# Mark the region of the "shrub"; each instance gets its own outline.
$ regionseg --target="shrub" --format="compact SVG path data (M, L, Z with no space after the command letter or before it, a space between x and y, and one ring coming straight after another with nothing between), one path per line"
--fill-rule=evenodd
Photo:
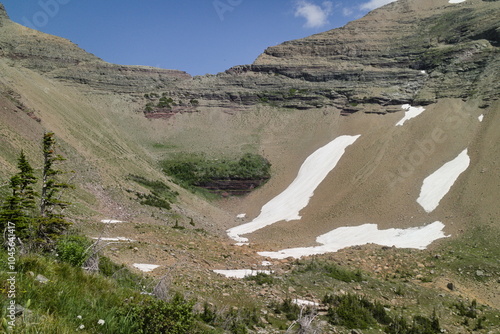
M175 156L171 159L162 161L161 164L164 172L175 179L182 187L189 188L195 186L201 186L213 180L255 179L264 180L270 178L270 163L261 155L246 153L238 160L219 159L213 160L206 159L203 155L191 154L183 154Z
M87 250L91 243L88 239L82 236L66 236L62 237L57 241L56 248L60 260L62 261L78 267L82 265L86 260L88 256Z
M352 294L348 294L344 296L325 296L324 302L334 306L329 308L327 316L330 322L334 325L344 326L351 329L357 328L361 329L365 329L370 327L376 325L376 321L372 314L373 304L366 299Z
M193 312L193 302L186 301L181 295L176 294L170 303L159 299L147 298L142 303L133 306L130 314L134 321L134 332L140 334L153 334L162 333L179 334L190 333L195 319Z
M360 270L352 271L343 268L335 264L321 261L312 260L305 265L302 265L300 262L296 263L300 265L297 271L302 273L309 272L315 272L322 273L332 278L349 283L352 282L361 282L363 279L362 274Z
M262 272L258 272L256 275L250 276L246 276L245 279L249 281L254 281L257 285L270 284L268 285L273 284L274 280L272 276L268 274Z

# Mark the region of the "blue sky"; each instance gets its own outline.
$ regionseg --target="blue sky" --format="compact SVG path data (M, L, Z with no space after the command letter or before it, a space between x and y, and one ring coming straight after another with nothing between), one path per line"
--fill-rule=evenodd
M339 27L365 14L370 10L396 0L346 0L342 1L306 0L21 0L0 0L4 4L11 19L16 22L43 32L69 39L87 51L109 62L127 65L145 65L186 71L192 75L215 74L236 65L249 64L269 46Z

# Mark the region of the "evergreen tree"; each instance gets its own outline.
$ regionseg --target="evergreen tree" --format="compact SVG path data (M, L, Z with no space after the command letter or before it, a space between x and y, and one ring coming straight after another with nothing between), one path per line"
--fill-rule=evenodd
M2 232L4 231L8 221L16 224L16 227L23 223L24 219L24 214L21 205L22 199L19 192L21 180L17 174L12 176L9 183L9 187L11 188L11 194L5 198L5 199L0 212L0 221Z
M61 194L61 190L71 188L69 184L59 181L57 176L64 173L63 171L55 168L55 163L66 160L61 156L56 154L54 148L55 144L54 133L50 132L44 134L43 143L43 154L44 162L42 174L42 185L40 205L40 215L38 222L37 242L40 247L48 249L52 247L54 242L66 229L69 224L64 218L61 212L71 203L60 200Z
M16 228L18 238L25 238L31 236L34 230L33 226L32 212L35 207L35 199L37 195L33 188L33 184L37 183L37 180L33 173L33 169L27 160L23 150L18 159L18 164L19 172L11 177L9 184L12 193L5 199L0 212L0 226L3 232L8 221L14 223Z
M55 163L66 160L62 156L55 154L54 148L55 144L54 133L49 132L44 134L43 143L43 153L44 163L42 177L42 186L40 206L40 215L43 217L56 217L61 215L56 213L56 208L62 209L66 208L71 203L60 200L60 190L72 187L68 184L57 180L57 175L63 174L63 171L54 168Z
M33 185L37 183L37 179L34 175L34 171L33 169L27 160L23 150L20 155L18 162L18 167L20 171L17 175L19 176L20 180L19 186L19 190L21 198L21 204L22 208L26 211L35 209L36 205L35 200L38 195L34 190Z

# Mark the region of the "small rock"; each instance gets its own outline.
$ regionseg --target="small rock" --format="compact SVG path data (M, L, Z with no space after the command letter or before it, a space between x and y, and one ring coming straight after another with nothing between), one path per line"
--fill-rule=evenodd
M294 288L290 286L289 288L288 286L288 292L291 293L295 293L296 292L296 288L295 290Z
M480 276L478 277L484 276L484 272L481 270L477 270L476 272L476 276Z
M40 274L38 274L35 279L37 281L43 284L45 284L49 282L49 279Z
M455 289L455 287L453 283L449 282L447 285L447 288L452 291L456 290Z

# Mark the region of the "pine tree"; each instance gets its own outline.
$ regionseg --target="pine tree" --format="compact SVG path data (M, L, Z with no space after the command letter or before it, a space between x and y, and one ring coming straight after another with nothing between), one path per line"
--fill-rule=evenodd
M36 208L35 200L38 195L34 190L33 185L37 183L37 179L34 175L34 170L29 163L26 158L24 151L22 151L18 160L18 167L20 171L17 175L18 175L20 179L19 190L21 198L21 205L23 209L27 211L31 210Z
M63 174L63 171L54 168L54 163L66 160L62 156L55 154L54 148L55 144L54 133L49 132L44 134L43 143L43 153L44 163L42 177L42 186L40 206L40 215L43 217L53 217L61 215L55 212L56 208L63 209L67 207L70 203L65 201L60 201L60 190L72 187L68 184L57 180L57 175Z
M37 180L33 173L33 169L27 160L22 150L18 161L18 167L20 171L10 178L9 186L11 190L11 194L6 198L0 211L0 228L4 231L7 222L11 222L15 224L18 238L24 238L31 236L34 230L33 225L33 219L32 212L35 207L35 199L37 195L33 188L33 184L37 183Z
M49 249L52 247L54 241L65 231L69 224L64 218L61 212L71 203L60 200L61 190L71 188L71 185L59 181L57 176L65 173L61 170L55 169L55 163L66 160L61 156L56 154L54 148L55 144L54 133L50 132L44 134L43 143L43 154L44 162L42 174L42 185L40 205L40 215L38 222L37 242L39 246Z

